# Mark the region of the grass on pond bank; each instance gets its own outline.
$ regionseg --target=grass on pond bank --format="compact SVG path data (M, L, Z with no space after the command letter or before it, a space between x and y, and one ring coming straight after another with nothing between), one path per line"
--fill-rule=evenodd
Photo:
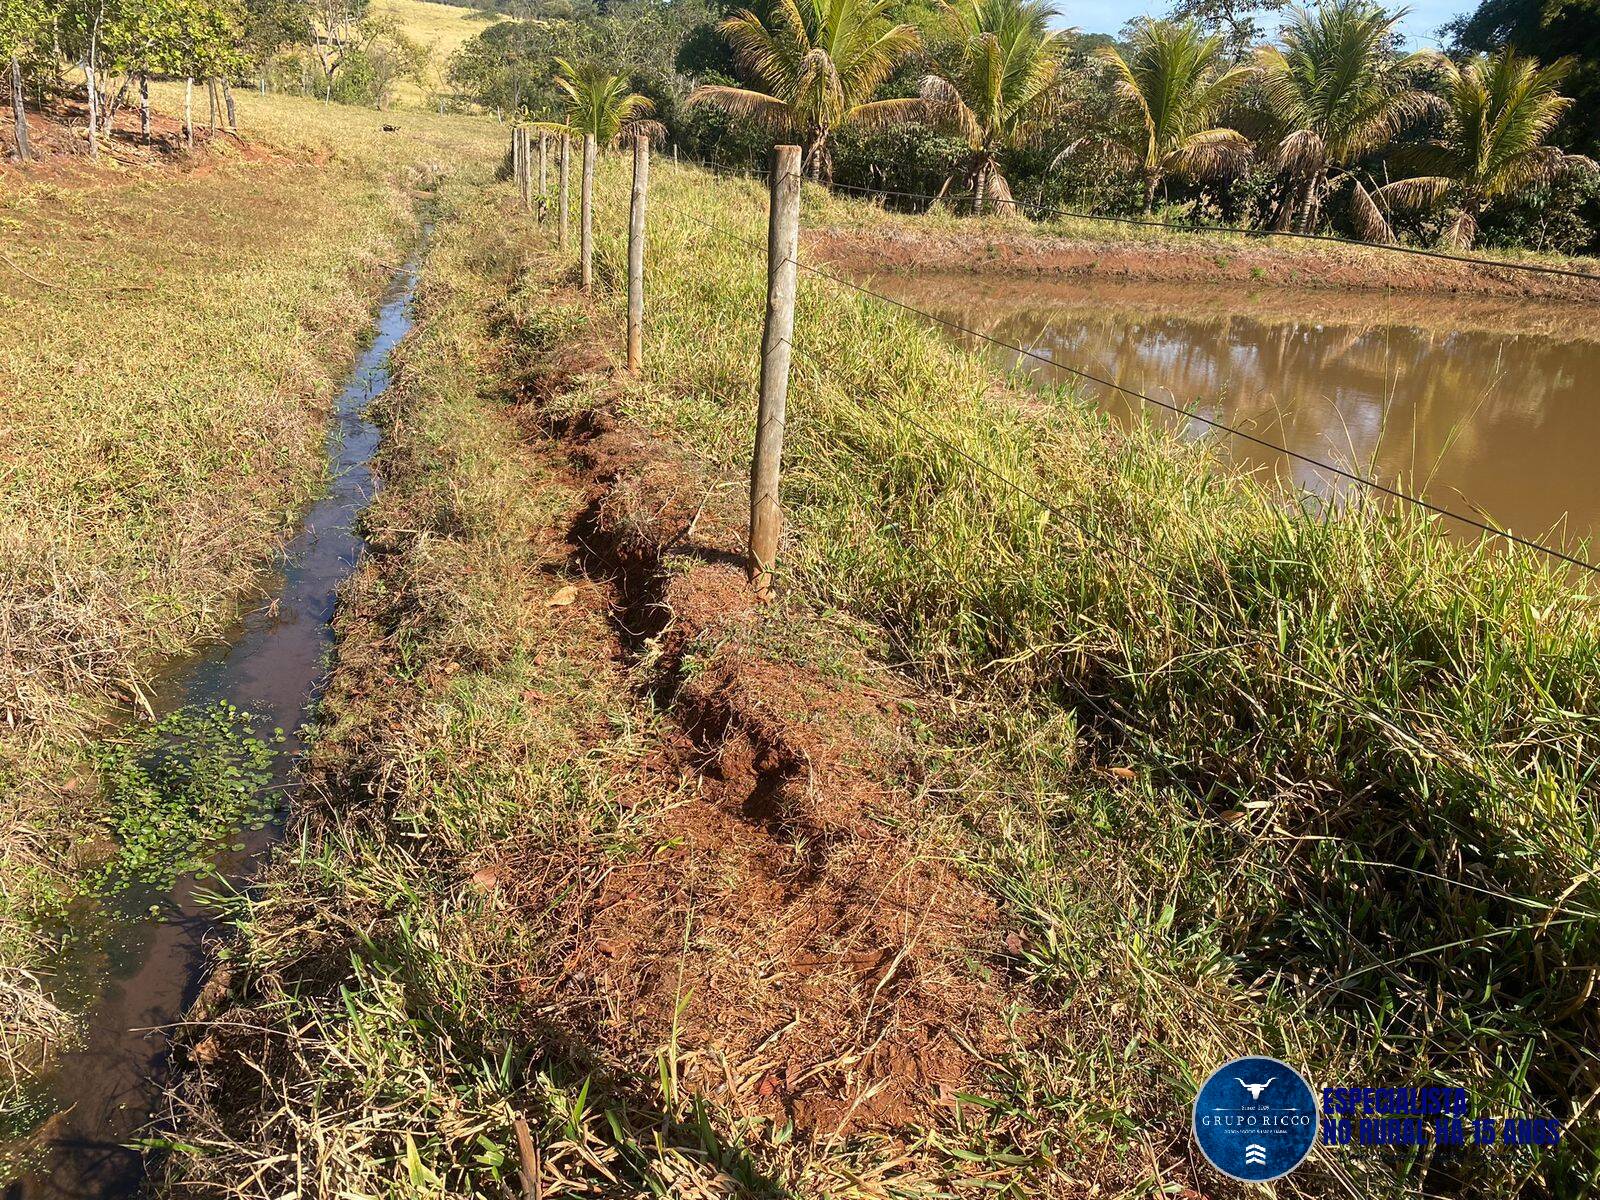
M368 311L416 233L413 189L452 171L491 169L501 140L484 122L418 117L412 134L383 135L380 115L242 93L238 107L247 145L225 138L185 161L140 167L72 158L1 168L0 226L7 261L0 263L0 498L0 847L0 1017L6 1024L0 1107L9 1109L65 1023L34 978L46 948L39 935L82 885L74 850L105 832L92 740L110 718L140 707L154 671L227 629L323 476L323 443L331 398L370 322ZM157 88L157 105L170 105L179 93Z
M975 708L1001 752L1134 770L1136 780L1087 799L1040 786L1023 790L1034 838L999 837L994 886L1054 949L1038 967L1047 978L1092 979L1129 946L1157 947L1180 979L1222 979L1259 1004L1323 1082L1332 1063L1363 1078L1467 1085L1483 1111L1545 1111L1577 1122L1560 1150L1543 1156L1502 1154L1456 1164L1424 1153L1396 1167L1430 1189L1509 1195L1523 1170L1559 1193L1596 1170L1597 1012L1588 995L1600 958L1600 842L1592 761L1600 720L1600 631L1591 593L1537 555L1457 544L1420 516L1364 508L1325 518L1297 510L1153 429L1120 434L1090 404L1059 394L1043 416L1036 400L997 387L994 372L902 314L802 274L787 442L788 580L801 596L876 620L890 633L896 659ZM750 393L760 332L764 199L760 185L730 184L661 165L653 178L647 377L626 411L738 470L748 450ZM627 169L611 159L603 173L599 277L618 304ZM1076 912L1108 875L1072 861L1119 863L1128 890L1109 889L1128 926L1111 931ZM1050 499L1063 520L974 467L962 454ZM842 202L807 191L805 225L830 223ZM1185 1101L1181 1084L1162 1106L1170 1119ZM721 239L704 220L732 229L744 243Z
M248 1163L293 1163L357 1192L488 1193L512 1178L518 1114L569 1188L674 1194L912 1194L982 1184L1019 1195L1227 1188L1192 1163L1186 1112L1201 1077L1230 1056L1267 1050L1309 1069L1316 1085L1443 1082L1471 1087L1478 1113L1578 1112L1559 1151L1327 1153L1280 1186L1280 1194L1577 1195L1592 1169L1593 1022L1583 973L1596 962L1592 746L1597 665L1594 610L1535 562L1451 543L1429 526L1364 510L1326 520L1296 510L1151 430L1123 434L1069 394L1042 404L921 326L849 294L803 285L789 426L784 599L764 626L794 653L794 630L821 618L942 699L919 710L914 779L931 818L963 830L945 851L998 905L1015 1039L984 1081L985 1114L944 1173L850 1179L833 1168L902 1159L843 1142L825 1150L679 1090L674 1055L711 1049L670 1039L659 1062L619 1062L529 999L564 976L547 934L578 883L531 868L579 847L601 861L630 862L676 794L635 788L661 730L588 644L608 636L592 606L551 607L573 568L559 532L586 496L526 448L498 406L531 391L518 363L593 330L618 333L627 169L609 156L601 163L597 313L561 295L571 264L553 263L502 194L444 232L420 294L423 320L385 414L384 492L370 520L377 548L346 608L315 793L293 849L248 904L232 983L245 1008L219 1015L193 1053L217 1107L182 1111L195 1152L173 1159L175 1190L247 1178ZM611 405L708 461L688 494L737 493L748 447L761 306L763 197L661 166L654 179L645 378L581 372L531 389L559 413ZM1056 502L1065 519L1004 488L893 410ZM589 993L616 1030L637 1022L600 977ZM262 1064L239 1106L231 1050ZM700 221L726 224L758 247L720 241ZM938 1132L917 1128L908 1139L926 1155Z

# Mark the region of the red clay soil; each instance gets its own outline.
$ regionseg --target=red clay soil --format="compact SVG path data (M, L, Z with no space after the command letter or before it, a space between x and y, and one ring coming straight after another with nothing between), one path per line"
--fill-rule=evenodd
M626 656L651 655L654 693L676 720L675 741L661 750L655 785L677 794L634 859L608 862L602 881L567 920L580 934L563 966L564 987L587 990L595 1011L626 1016L601 1034L645 1048L666 1043L675 1023L688 1085L745 1113L792 1120L802 1135L818 1140L938 1124L954 1114L957 1092L984 1092L982 1062L1003 1044L1002 991L975 963L1004 955L993 905L942 859L913 800L916 780L897 723L905 697L863 687L753 648L761 614L736 561L742 526L737 502L708 502L707 477L699 465L601 411L551 427L528 406L529 435L568 455L589 488L589 505L571 531L579 560L611 587ZM507 872L506 889L521 904L548 906L548 865Z
M252 159L272 157L268 152L218 128L214 133L209 127L207 103L202 88L195 99L194 152L185 151L181 120L152 110L152 136L148 145L142 137L137 97L119 108L113 122L113 137L100 139L100 163L89 157L86 103L78 99L54 100L44 114L34 107L27 109L31 160L22 164L15 160L15 141L9 105L5 107L0 125L0 177L11 171L25 174L30 180L63 178L97 166L141 167L204 162L213 141L230 141L242 157Z
M1600 281L1440 260L1368 247L1301 242L1246 241L1201 235L1183 236L1181 241L1085 240L993 226L972 233L898 228L819 231L806 237L806 249L814 259L853 273L965 273L1003 277L1059 278L1082 277L1160 282L1237 282L1260 286L1391 291L1600 301Z

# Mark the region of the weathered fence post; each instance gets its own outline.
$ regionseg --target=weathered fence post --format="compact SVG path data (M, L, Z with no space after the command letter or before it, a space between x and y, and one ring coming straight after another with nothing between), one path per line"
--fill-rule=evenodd
M786 404L790 369L796 291L799 218L801 186L799 146L775 146L771 169L768 250L768 295L764 329L757 426L751 472L751 508L748 573L757 596L765 600L770 594L781 526L779 487Z
M633 170L628 249L627 358L627 369L633 375L641 370L644 284L645 226L649 160L649 138L642 134L636 134L633 140Z
M521 156L521 143L519 130L517 126L513 125L510 135L512 181L520 194L522 169Z
M561 138L559 161L559 220L558 249L565 252L569 243L569 185L570 137L564 133Z
M522 197L523 205L525 212L533 208L532 197L531 130L525 127L521 130L523 147L522 156L523 165L522 186Z
M592 133L585 133L583 141L582 175L580 201L580 266L581 288L587 294L592 290L592 198L596 161L596 139Z
M542 223L546 214L548 190L548 134L542 131L539 135L538 174L538 203L537 207L538 219Z

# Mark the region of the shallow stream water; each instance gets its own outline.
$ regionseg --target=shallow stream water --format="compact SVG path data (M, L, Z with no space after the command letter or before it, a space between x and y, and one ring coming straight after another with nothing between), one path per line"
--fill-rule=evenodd
M968 335L952 335L1049 384L1073 384L1072 366L1344 469L1422 494L1442 507L1490 520L1525 536L1551 539L1600 533L1600 473L1593 464L1600 441L1600 321L1592 307L1528 300L1099 281L1064 283L882 275L872 286L947 321L1029 350L1039 359L996 348ZM1318 495L1341 495L1357 484L1185 418L1088 384L1085 388L1122 421L1147 414L1191 438L1214 436L1239 462L1270 467Z
M184 877L174 888L144 885L111 890L68 918L78 933L51 983L76 1010L88 1012L81 1040L43 1079L37 1107L49 1116L30 1140L37 1145L25 1174L5 1188L6 1200L80 1200L133 1195L145 1179L142 1154L128 1143L145 1135L169 1056L163 1029L180 1020L197 995L218 924L206 895L244 884L279 832L274 818L231 832L208 850L215 878ZM325 672L336 589L353 569L363 548L357 520L374 486L370 466L380 435L364 415L368 404L390 384L389 354L411 327L409 308L421 261L415 258L396 275L380 303L371 342L359 357L339 399L326 445L331 481L327 493L311 507L285 553L277 589L244 617L226 640L159 680L154 707L158 715L228 702L249 715L252 729L285 731L274 744L269 786L280 799L292 784L304 724Z

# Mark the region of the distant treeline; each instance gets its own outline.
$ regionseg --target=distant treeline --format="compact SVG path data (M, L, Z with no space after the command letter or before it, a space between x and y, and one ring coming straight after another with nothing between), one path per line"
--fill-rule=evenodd
M547 120L565 107L557 60L616 77L648 101L670 140L688 154L728 165L756 166L776 138L801 142L810 174L849 185L940 196L969 210L1014 204L1124 214L1156 211L1166 218L1464 247L1488 243L1566 252L1595 249L1600 222L1600 175L1590 158L1600 146L1600 6L1542 6L1534 0L1491 0L1447 29L1449 52L1406 53L1397 26L1402 13L1369 0L1328 0L1304 10L1273 0L1179 0L1168 19L1131 21L1116 38L1066 29L1072 13L1041 0L768 0L746 10L730 0L624 0L479 0L506 15L462 48L448 63L447 80L458 101Z

